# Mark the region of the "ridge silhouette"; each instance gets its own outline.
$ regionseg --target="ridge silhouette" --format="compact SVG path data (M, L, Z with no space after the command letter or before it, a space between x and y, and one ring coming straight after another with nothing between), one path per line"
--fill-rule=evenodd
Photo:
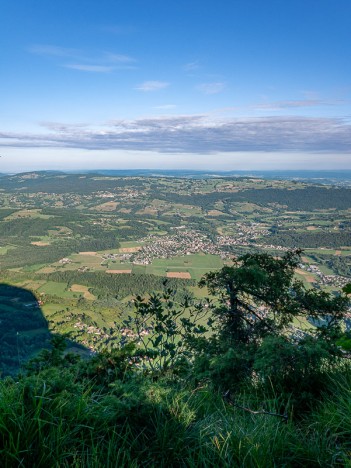
M0 283L0 378L9 375L15 375L28 360L33 357L41 350L51 348L51 340L54 335L49 330L47 321L40 306L40 302L32 292L24 288L14 286L4 283ZM84 346L70 340L66 340L68 347L73 347L82 351L87 350Z

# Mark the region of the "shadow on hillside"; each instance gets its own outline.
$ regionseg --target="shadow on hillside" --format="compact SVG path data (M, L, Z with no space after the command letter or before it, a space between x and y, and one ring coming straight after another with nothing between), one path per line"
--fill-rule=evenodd
M42 349L49 349L51 341L52 335L48 328L48 323L41 309L40 304L35 296L29 291L25 289L2 283L0 285L0 375L4 376L14 374L19 370L22 365ZM71 350L83 353L88 351L83 346L69 340L67 340L67 345Z

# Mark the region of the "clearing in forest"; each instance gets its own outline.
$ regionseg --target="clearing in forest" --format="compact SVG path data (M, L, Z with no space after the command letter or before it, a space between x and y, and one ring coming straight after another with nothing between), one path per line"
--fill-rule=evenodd
M209 210L207 214L210 216L220 216L224 214L223 212L215 209L213 210Z
M106 212L115 211L117 206L121 203L118 202L110 201L98 205L94 207L90 208L91 210L102 211Z
M86 286L77 284L73 284L70 289L73 293L74 292L82 293L85 299L90 300L94 300L97 298L88 290L90 289Z
M48 267L44 267L37 271L37 273L41 274L45 274L52 273L56 271L56 268L55 267L47 266Z

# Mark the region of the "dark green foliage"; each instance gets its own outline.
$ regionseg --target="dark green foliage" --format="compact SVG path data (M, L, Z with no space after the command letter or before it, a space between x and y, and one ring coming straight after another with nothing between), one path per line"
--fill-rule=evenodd
M293 279L295 269L300 261L300 251L291 251L279 259L266 254L254 254L241 256L233 267L225 267L220 271L206 274L201 284L207 286L211 293L220 297L220 302L214 310L218 332L211 339L217 343L209 348L204 348L198 359L198 368L204 377L210 377L215 384L224 390L229 389L236 391L247 385L259 385L267 391L272 388L297 409L312 403L316 395L323 391L326 373L337 364L340 354L336 340L342 336L341 324L347 310L348 300L345 295L334 296L322 291L306 290L301 283ZM309 331L299 335L292 325L295 316L305 316L315 324Z
M111 249L118 247L118 243L114 235L109 234L100 238L87 238L78 240L60 240L48 246L38 246L29 244L16 246L18 247L1 256L1 263L4 268L11 268L56 262L62 258L66 257L81 250L88 251Z
M299 252L288 252L282 259L276 259L266 254L250 254L240 257L233 267L225 267L218 272L213 272L206 274L200 284L208 287L211 294L219 296L221 304L216 308L215 313L220 324L221 332L228 345L233 344L256 342L269 334L275 334L290 322L294 316L300 312L301 304L297 301L296 294L302 291L301 283L293 282L294 270L299 262ZM290 291L292 287L296 288L294 292Z
M277 233L263 239L266 244L271 244L291 248L295 248L300 245L303 248L318 248L322 247L333 248L337 248L350 245L350 241L351 235L350 231L346 232L299 232L279 230Z
M204 209L209 209L215 202L220 201L235 203L243 203L247 202L256 204L260 206L280 205L294 211L311 211L319 209L334 209L341 210L348 209L351 204L351 190L342 188L338 189L332 189L321 187L307 187L302 189L291 190L270 188L262 189L251 189L242 191L237 193L223 192L210 193L202 195L195 194L189 195L182 195L172 192L160 195L159 198L176 203L186 204L200 206Z
M287 340L282 337L275 337L271 336L264 339L261 345L257 351L254 359L253 368L259 377L259 385L262 385L268 393L273 388L275 393L284 399L289 398L289 405L295 409L295 413L298 417L305 405L311 405L316 403L319 399L321 392L326 391L327 387L326 382L328 374L332 371L335 360L330 352L330 348L327 342L321 339L314 339L311 337L306 337L297 344Z
M152 294L147 301L138 295L134 303L136 311L133 317L129 316L122 324L133 332L133 341L139 344L141 354L144 358L142 362L146 368L163 375L167 373L180 375L189 372L192 362L198 339L204 335L209 330L203 324L209 314L203 304L192 304L191 297L185 297L182 303L176 303L176 293L166 288L163 294Z
M154 291L160 291L164 289L165 279L156 275L142 274L119 275L111 274L104 272L88 272L66 271L56 272L44 276L48 279L59 282L66 282L70 285L76 283L89 286L94 285L93 290L100 298L111 295L114 297L122 298L129 295L144 294ZM167 280L167 285L171 288L175 290L179 288L182 291L186 287L196 284L193 280L184 280L171 278Z
M326 259L326 265L338 275L351 277L351 256L344 256L346 257L338 256L331 256L331 258Z
M324 264L336 274L338 275L351 277L351 256L347 255L347 256L328 255L324 254L321 255L313 254L312 253L311 258L318 263Z
M25 183L21 184L21 190L25 193L35 193L39 192L59 194L74 193L88 194L95 191L108 190L113 190L117 187L133 186L138 187L143 186L143 182L139 179L115 178L108 178L95 174L88 174L83 177L72 174L50 174L43 172L38 172L36 177L26 179ZM25 174L5 177L2 180L2 187L6 190L10 192L17 189L21 179Z

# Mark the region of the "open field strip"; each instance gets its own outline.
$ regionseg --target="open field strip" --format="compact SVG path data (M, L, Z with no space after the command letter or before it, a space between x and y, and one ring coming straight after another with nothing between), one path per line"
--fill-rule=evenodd
M317 282L317 281L315 277L309 273L301 269L296 269L295 272L298 275L302 276L308 283L312 283Z
M73 292L83 293L84 298L88 300L94 300L97 298L89 291L89 287L87 286L77 284L73 284L70 289Z
M130 274L132 273L132 269L108 269L107 268L106 273L117 274Z
M95 206L88 209L91 209L89 210L108 212L115 211L117 207L120 203L118 202L113 201L109 201Z
M166 276L168 277L166 278L176 278L187 279L191 279L191 276L189 272L167 272Z
M23 287L24 287L31 290L37 290L46 283L46 280L34 280L32 281L24 282L22 286Z
M32 241L31 244L37 246L46 246L50 245L50 242L40 241Z
M124 247L119 249L119 252L122 253L134 253L141 250L142 246L137 246L133 247Z
M88 267L95 266L100 266L100 265L102 261L101 257L99 255L85 254L79 253L81 254L74 254L69 257L70 260L74 263L78 265L78 269L81 266L90 266Z
M23 209L21 210L16 211L3 219L7 221L16 219L21 218L35 218L48 219L54 217L50 215L44 215L41 213L42 209Z
M71 291L67 290L67 284L65 283L60 282L48 281L43 286L39 287L37 291L40 293L42 293L50 295L54 295L65 298L74 298L76 294Z
M129 248L138 247L143 244L141 243L143 242L135 241L123 241L121 242L120 243L120 248Z

